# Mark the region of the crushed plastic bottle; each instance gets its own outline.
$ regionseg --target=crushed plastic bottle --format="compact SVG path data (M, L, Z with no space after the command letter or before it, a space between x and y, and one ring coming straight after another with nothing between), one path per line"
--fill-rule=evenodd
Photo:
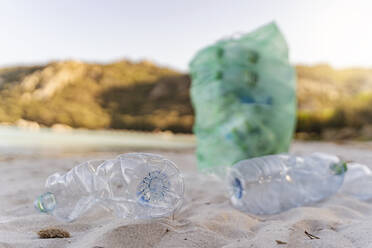
M83 214L93 206L98 204L113 212L117 217L131 219L148 219L169 216L182 204L184 191L183 179L175 164L159 155L143 153L128 153L111 160L105 160L89 161L79 165L64 174L57 173L50 176L46 182L46 192L37 198L34 204L39 211L50 214L61 220L71 222Z
M331 196L337 192L343 183L345 172L347 169L346 163L342 161L336 156L319 153L315 153L308 156L301 157L282 154L278 155L272 155L240 161L231 168L228 177L231 203L237 208L242 211L260 215L265 214L275 214L293 208L318 202Z

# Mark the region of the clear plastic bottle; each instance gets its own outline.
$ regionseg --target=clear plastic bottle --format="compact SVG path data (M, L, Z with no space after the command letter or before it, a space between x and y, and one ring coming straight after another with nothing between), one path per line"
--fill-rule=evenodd
M365 165L360 164L356 163L348 163L348 170L345 176L344 182L340 190L340 193L354 197L361 200L368 200L372 199L372 171Z
M142 153L131 153L121 155L116 158L111 160L89 161L79 165L64 174L55 173L48 178L46 182L46 192L37 198L34 204L39 211L50 214L61 220L70 222L82 215L94 205L98 204L113 212L117 217L133 219L147 219L168 216L172 214L181 204L183 200L184 188L183 179L175 164L159 155Z
M286 155L272 155L240 161L231 168L228 177L230 192L230 198L233 205L241 211L249 212L255 214L274 214L292 208L317 202L329 197L338 191L342 184L344 179L344 175L347 168L345 163L335 156L319 153L315 153L305 157Z

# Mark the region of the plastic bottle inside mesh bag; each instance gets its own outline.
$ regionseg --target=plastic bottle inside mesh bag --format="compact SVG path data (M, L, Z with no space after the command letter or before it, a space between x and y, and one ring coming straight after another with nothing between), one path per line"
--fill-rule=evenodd
M194 129L197 139L197 154L199 169L208 169L222 165L231 165L240 160L263 155L287 152L292 138L295 124L296 105L295 82L295 70L290 64L288 58L288 48L283 36L274 22L237 38L221 40L199 51L190 63L190 71L192 79L191 95L196 117Z

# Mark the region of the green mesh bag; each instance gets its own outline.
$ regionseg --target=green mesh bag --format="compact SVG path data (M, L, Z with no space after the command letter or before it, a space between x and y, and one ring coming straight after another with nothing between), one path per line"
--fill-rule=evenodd
M290 64L288 58L288 49L284 38L275 23L271 23L252 32L237 38L221 40L214 44L203 49L196 54L190 64L190 72L192 79L191 96L196 115L194 129L197 139L197 156L199 169L206 169L220 166L230 165L242 159L276 153L287 152L292 138L295 124L296 105L295 82L295 70Z

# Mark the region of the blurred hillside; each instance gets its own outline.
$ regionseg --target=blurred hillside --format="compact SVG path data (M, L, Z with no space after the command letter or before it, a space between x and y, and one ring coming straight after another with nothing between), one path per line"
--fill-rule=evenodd
M51 126L56 123L63 124L76 128L100 129L104 128L125 129L134 129L146 131L161 130L171 130L175 132L190 132L193 121L193 112L190 104L188 89L190 84L188 76L169 69L156 66L149 62L132 63L128 61L122 61L106 65L90 64L72 61L51 63L45 66L5 68L0 70L0 122L14 123L21 119L33 121L45 126Z
M303 137L320 137L326 139L337 139L362 138L372 139L372 70L356 68L339 70L335 70L326 65L312 66L297 66L298 83L297 87L298 111L297 132L304 132Z
M77 128L102 129L106 128L121 129L133 129L145 131L166 130L188 133L192 131L193 113L189 98L190 80L188 76L169 69L160 67L146 61L135 63L124 61L104 65L84 63L73 61L51 63L44 66L16 67L0 69L0 122L15 123L21 120L33 121L45 126L51 126L57 124L62 124ZM299 138L317 138L321 137L326 139L367 137L372 138L372 107L372 70L364 69L355 69L335 70L325 64L318 66L297 66L298 82L298 121L297 130Z

